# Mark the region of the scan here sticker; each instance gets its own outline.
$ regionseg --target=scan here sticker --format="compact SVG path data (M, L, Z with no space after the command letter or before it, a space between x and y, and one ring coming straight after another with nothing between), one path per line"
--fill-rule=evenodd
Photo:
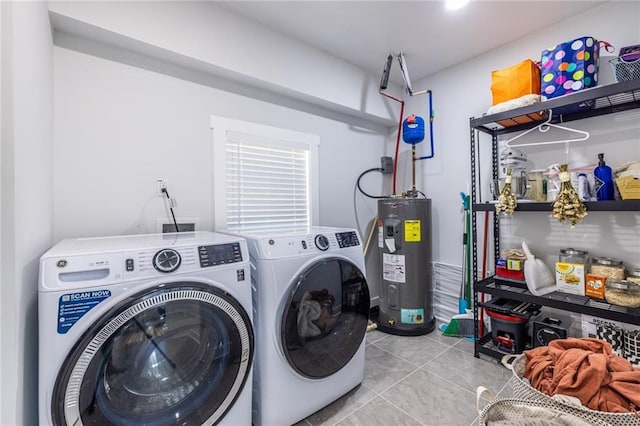
M74 324L88 312L100 303L111 296L111 290L94 290L83 292L65 294L59 297L57 328L58 334L66 334Z

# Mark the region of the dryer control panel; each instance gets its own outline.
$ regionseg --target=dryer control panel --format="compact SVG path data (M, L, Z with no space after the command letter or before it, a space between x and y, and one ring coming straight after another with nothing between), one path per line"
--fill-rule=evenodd
M199 258L201 267L207 267L233 263L242 261L242 255L239 243L232 243L228 244L223 244L203 246L199 246L198 249Z
M349 247L358 246L360 245L356 231L351 231L347 232L336 233L336 239L340 248L344 248Z

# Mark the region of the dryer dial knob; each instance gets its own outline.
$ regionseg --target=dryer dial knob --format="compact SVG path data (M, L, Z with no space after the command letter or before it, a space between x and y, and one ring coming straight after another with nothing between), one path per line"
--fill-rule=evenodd
M153 264L154 268L160 272L167 273L177 270L181 263L181 257L179 253L175 250L171 249L164 249L159 251L154 255L153 260Z
M328 250L329 246L329 241L327 237L324 235L320 234L315 237L314 243L319 250L325 251Z

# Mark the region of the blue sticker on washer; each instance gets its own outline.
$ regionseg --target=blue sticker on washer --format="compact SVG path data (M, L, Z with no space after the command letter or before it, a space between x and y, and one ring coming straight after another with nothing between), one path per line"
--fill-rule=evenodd
M414 324L419 324L424 323L424 311L423 307L418 309L401 309L401 323Z
M95 290L84 292L65 294L60 297L59 302L57 326L57 333L64 334L85 314L104 300L111 296L111 290Z

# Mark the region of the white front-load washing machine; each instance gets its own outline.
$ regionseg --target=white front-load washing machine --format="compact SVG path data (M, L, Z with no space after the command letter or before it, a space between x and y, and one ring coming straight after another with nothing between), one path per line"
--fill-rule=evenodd
M39 297L39 414L41 425L200 425L204 424L251 425L252 362L254 349L250 271L246 241L240 238L209 232L159 234L63 240L40 258Z
M288 230L241 232L237 234L247 239L251 259L254 288L254 323L256 331L256 359L254 365L253 421L255 425L281 426L293 424L329 404L360 384L363 378L365 341L371 299L365 277L365 268L362 244L357 232L353 229L314 227L300 230Z

